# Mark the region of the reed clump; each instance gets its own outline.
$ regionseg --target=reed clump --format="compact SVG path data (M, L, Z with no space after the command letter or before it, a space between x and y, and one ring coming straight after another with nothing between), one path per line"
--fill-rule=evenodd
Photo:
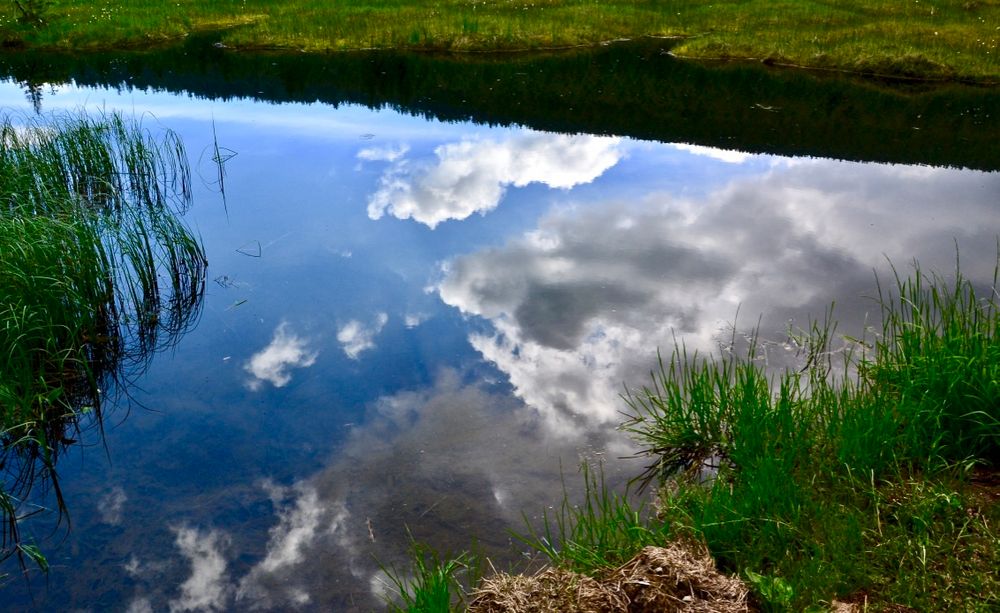
M12 555L44 562L36 546L21 541L18 523L34 486L42 482L53 490L60 513L65 510L54 465L63 449L74 442L84 423L99 425L105 398L142 369L155 351L173 342L198 319L206 265L202 246L179 218L191 203L190 173L182 143L172 132L156 138L140 125L115 114L96 118L79 115L37 120L5 118L0 123L0 355L4 366L0 374L0 461L4 479L0 485L1 559Z

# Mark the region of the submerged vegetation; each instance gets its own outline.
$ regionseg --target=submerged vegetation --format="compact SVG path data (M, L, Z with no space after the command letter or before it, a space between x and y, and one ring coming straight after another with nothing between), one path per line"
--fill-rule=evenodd
M646 36L677 37L676 55L704 59L751 59L775 63L903 77L970 80L996 83L1000 77L1000 4L995 0L852 0L845 2L753 0L737 2L622 0L608 2L512 0L488 3L473 0L368 2L355 0L333 3L320 0L250 0L154 2L48 0L0 3L0 37L6 46L82 50L145 47L151 44L170 44L197 32L217 32L220 45L245 50L290 50L316 52L368 49L401 49L443 51L500 51L552 49Z
M687 354L681 345L653 376L651 386L625 394L630 417L622 427L640 443L648 467L633 483L655 487L655 513L626 495L611 493L591 469L583 471L588 491L582 504L565 503L541 531L531 530L520 539L540 552L576 586L588 576L601 581L630 566L646 547L688 542L707 547L720 569L750 586L753 606L766 610L830 610L836 603L851 610L996 610L1000 605L1000 478L1000 312L996 280L984 293L957 272L953 280L923 273L918 266L909 278L897 277L892 291L880 291L883 327L866 338L848 339L834 350L832 322L817 324L794 340L805 350L803 368L772 375L756 358L754 345L745 358L729 355L712 359ZM517 601L496 591L526 589L517 579L489 580L491 611L512 611L494 603ZM551 590L536 581L531 589ZM628 610L645 610L634 601Z
M100 118L64 117L45 122L5 118L0 126L0 354L4 363L0 376L0 520L2 524L0 559L15 555L33 559L45 568L39 548L21 538L18 521L33 512L31 491L40 482L52 488L60 512L65 511L55 468L58 455L75 441L85 422L99 426L105 398L143 369L153 352L171 343L197 320L207 264L201 245L177 217L190 205L190 173L182 143L170 131L160 140L137 124L115 115Z

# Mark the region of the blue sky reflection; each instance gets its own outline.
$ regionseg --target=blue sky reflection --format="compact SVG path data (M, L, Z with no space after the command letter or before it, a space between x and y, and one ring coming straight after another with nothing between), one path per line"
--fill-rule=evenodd
M822 314L834 300L842 333L861 329L873 312L873 268L885 273L888 257L903 271L912 258L946 275L953 268L957 241L965 273L978 282L992 279L1000 217L1000 175L945 169L791 159L625 139L431 122L382 109L201 100L159 92L120 92L59 86L44 101L45 109L116 108L181 133L196 171L196 204L186 218L206 243L210 277L201 323L168 353L158 354L132 394L147 410L108 422L107 447L82 445L59 465L75 528L57 552L47 590L33 595L14 583L6 588L13 608L107 605L119 610L369 610L381 585L373 555L386 562L400 560L411 528L415 537L460 550L475 536L494 552L510 552L505 531L559 499L560 463L569 474L581 457L628 455L629 445L612 429L620 418L622 385L643 385L660 349L669 351L676 337L691 349L712 350L727 341L738 309L741 332L759 323L774 364L792 363L795 349L781 342L785 330ZM238 154L226 163L226 207L214 183L213 138ZM3 83L0 106L26 109L22 90Z

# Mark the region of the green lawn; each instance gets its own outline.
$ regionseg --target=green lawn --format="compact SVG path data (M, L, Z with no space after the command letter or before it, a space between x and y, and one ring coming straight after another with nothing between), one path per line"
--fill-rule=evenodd
M181 0L166 2L147 0L103 0L80 2L61 0L20 0L30 14L26 16L13 0L5 0L0 9L0 38L6 46L83 49L139 47L170 43L196 31L219 31L220 43L241 50L278 49L318 52L381 48L464 51L503 51L554 48L645 36L684 36L674 51L680 56L705 59L735 58L892 75L1000 82L1000 0L673 0L551 1L392 0L377 2L310 0Z

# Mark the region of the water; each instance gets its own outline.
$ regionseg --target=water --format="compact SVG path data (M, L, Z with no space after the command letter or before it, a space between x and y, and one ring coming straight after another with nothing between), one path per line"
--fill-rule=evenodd
M379 564L400 563L409 536L455 551L477 541L501 561L521 557L507 532L561 500L560 466L572 483L579 458L606 459L611 477L639 472L629 442L616 433L623 385L641 386L661 350L681 339L691 349L714 350L756 325L768 340L767 357L776 366L796 360L782 334L821 316L834 300L842 332L860 331L876 312L873 270L887 274L889 260L904 272L915 257L925 270L951 271L959 249L964 273L981 284L992 278L1000 229L1000 174L975 171L769 155L604 135L550 133L514 126L448 123L391 109L345 104L265 103L244 98L206 99L168 92L58 85L43 87L43 109L124 109L154 131L167 127L182 134L198 179L194 206L186 219L205 242L210 272L201 321L173 350L158 355L130 391L132 403L109 414L104 442L92 435L64 457L59 469L73 525L69 531L40 516L25 523L53 564L49 578L12 579L3 591L11 610L370 610L384 590ZM0 107L28 111L23 89L10 81L0 86ZM236 153L225 162L224 199L213 158L215 144Z

